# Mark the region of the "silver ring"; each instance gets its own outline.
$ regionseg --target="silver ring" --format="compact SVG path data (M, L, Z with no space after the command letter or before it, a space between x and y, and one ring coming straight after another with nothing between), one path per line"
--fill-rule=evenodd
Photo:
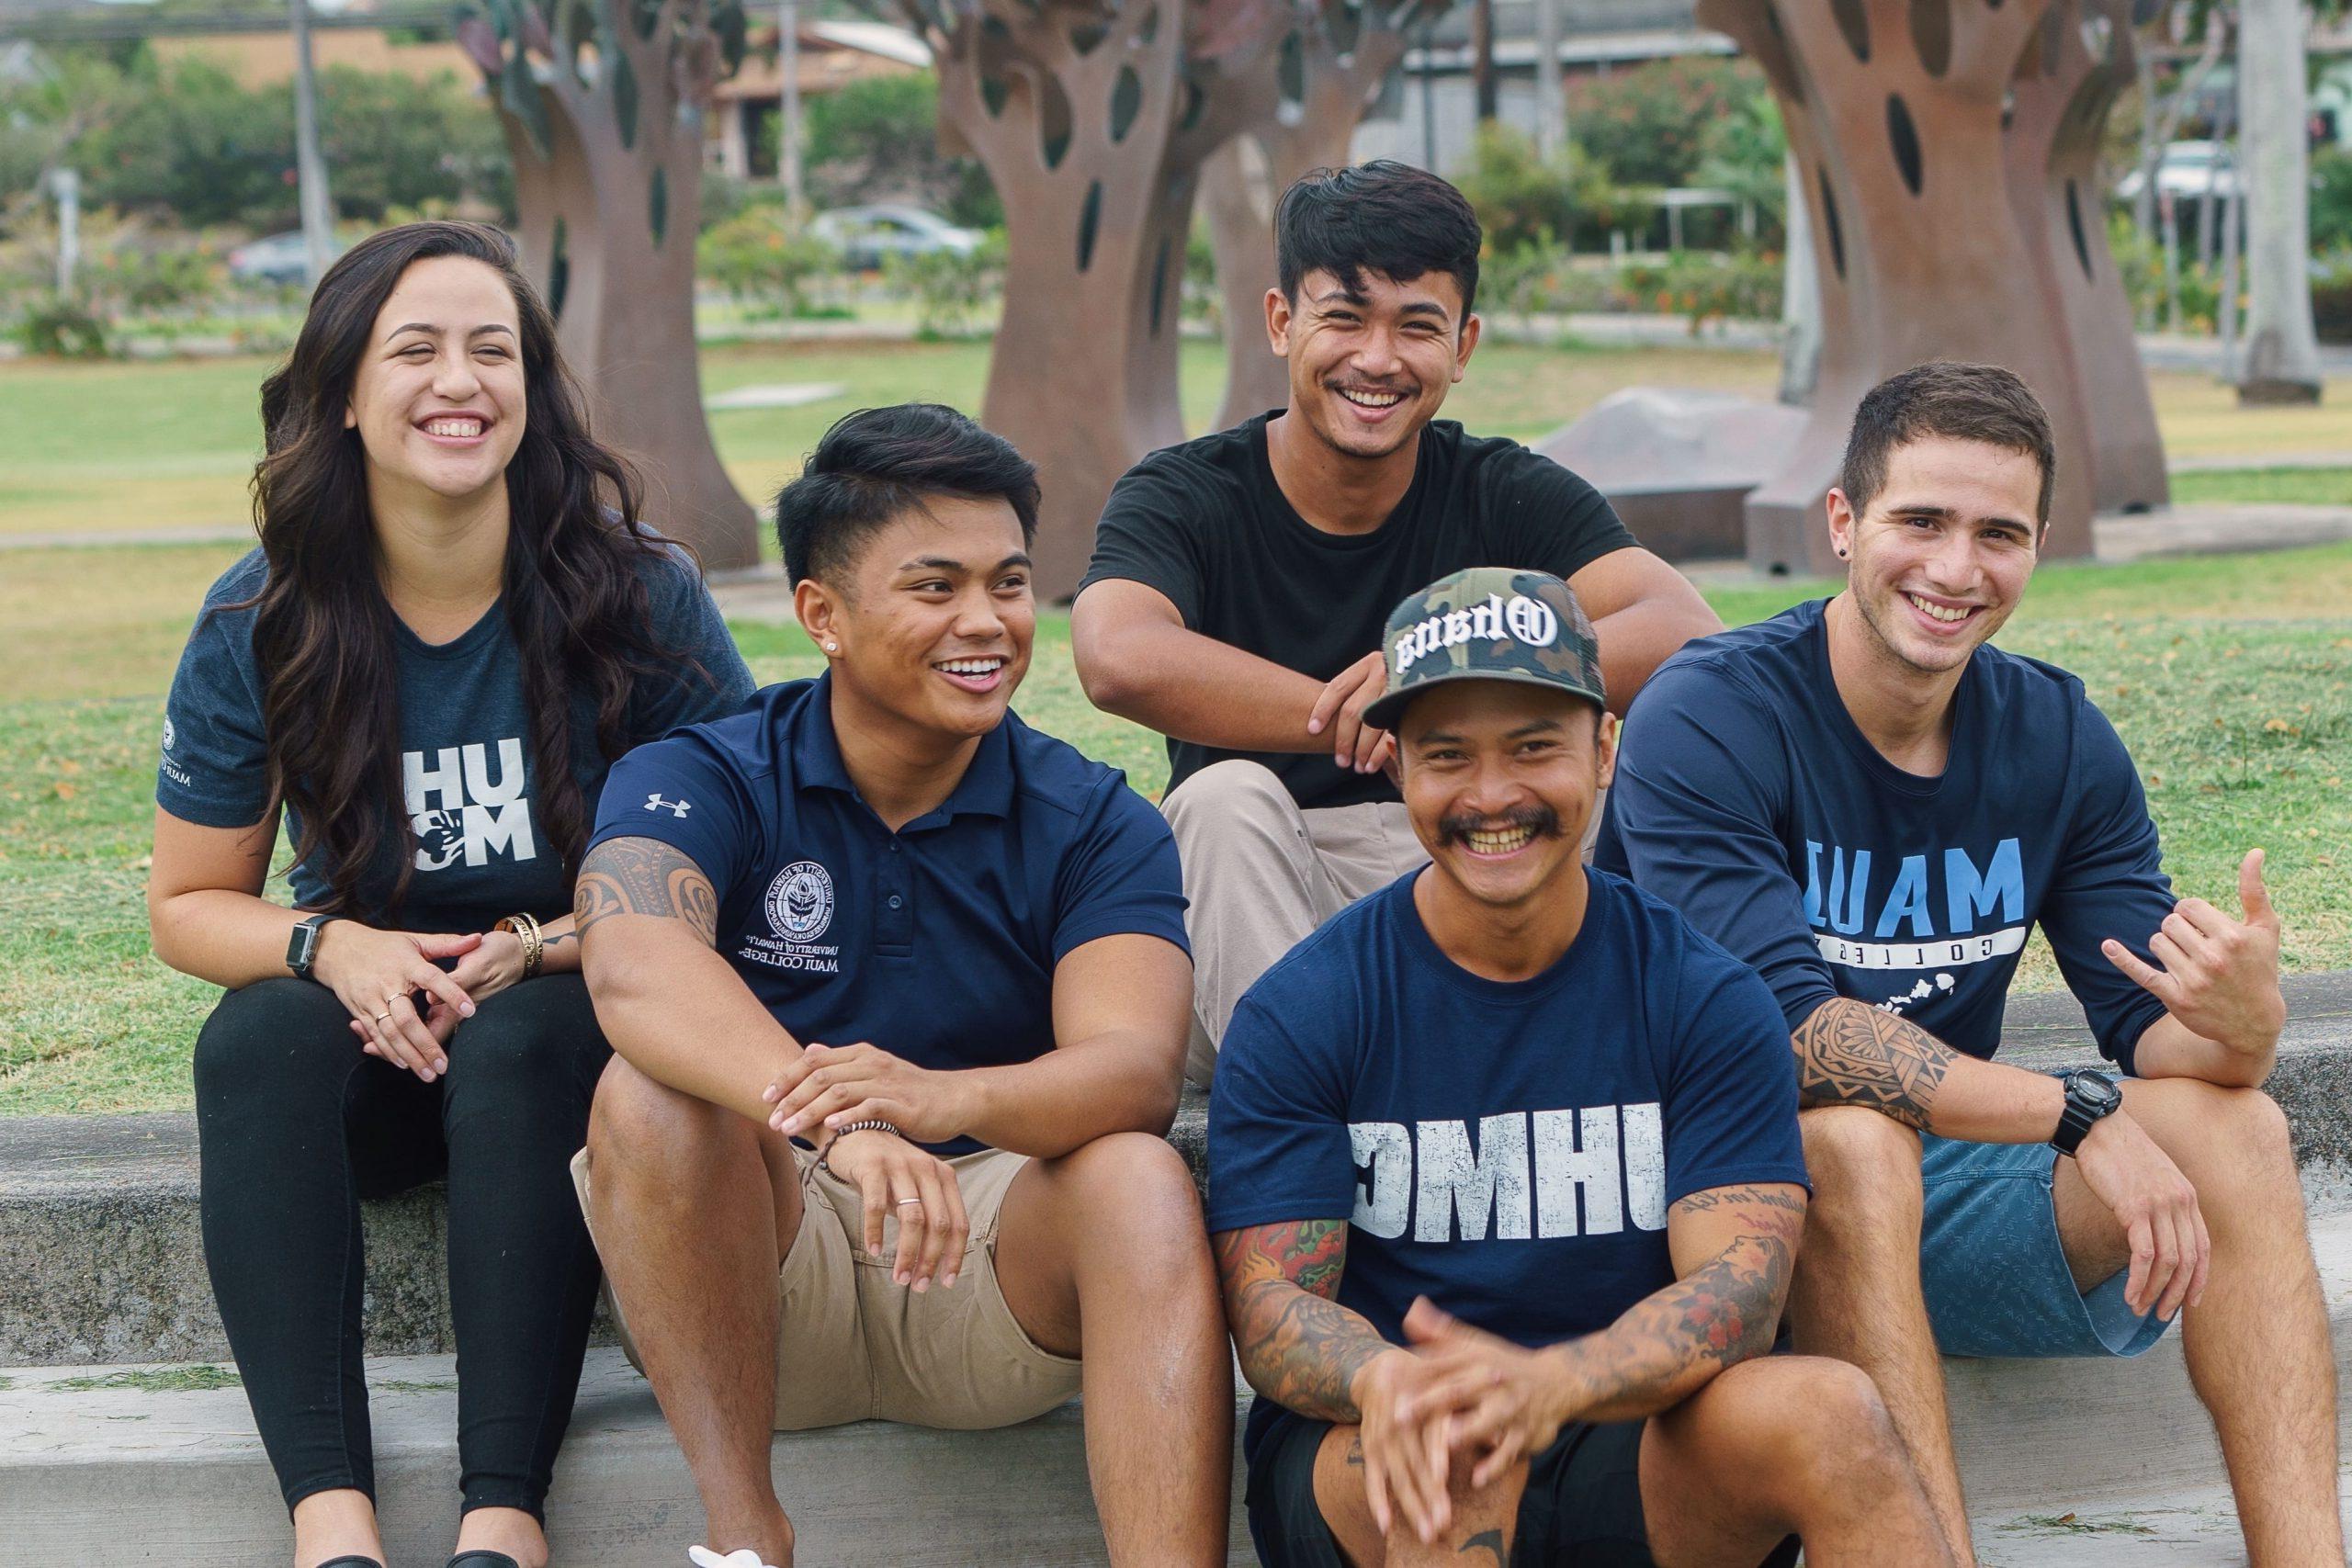
M896 1206L921 1205L922 1201L919 1197L897 1201Z
M377 1023L380 1023L390 1016L389 1010L384 1012L375 1015L372 1021Z

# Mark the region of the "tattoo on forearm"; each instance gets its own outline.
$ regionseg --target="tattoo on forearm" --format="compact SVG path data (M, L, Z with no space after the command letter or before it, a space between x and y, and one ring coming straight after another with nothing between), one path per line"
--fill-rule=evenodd
M619 914L640 914L682 919L706 944L716 945L718 903L710 880L690 858L665 843L641 837L613 840L594 848L583 864L575 887L575 932L583 933L599 920Z
M1848 998L1827 1001L1813 1012L1792 1034L1803 1100L1809 1105L1851 1104L1872 1109L1916 1129L1929 1126L1935 1098L1955 1054L1928 1032L1899 1016Z
M1610 1328L1581 1342L1587 1408L1603 1408L1623 1399L1650 1404L1661 1394L1679 1400L1717 1371L1770 1351L1786 1296L1804 1207L1788 1192L1759 1187L1737 1187L1694 1193L1673 1206L1676 1213L1719 1212L1734 1219L1738 1229L1719 1256L1629 1309Z
M1258 1392L1299 1413L1343 1424L1361 1420L1351 1392L1353 1377L1365 1363L1389 1348L1364 1318L1333 1300L1344 1268L1347 1221L1287 1222L1218 1234L1213 1237L1230 1324L1241 1364Z

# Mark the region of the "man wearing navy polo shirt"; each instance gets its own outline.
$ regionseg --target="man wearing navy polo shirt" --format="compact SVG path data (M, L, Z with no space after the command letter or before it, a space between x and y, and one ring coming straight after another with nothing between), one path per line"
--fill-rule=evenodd
M795 1536L770 1478L770 1432L876 1417L951 1428L1011 1425L1085 1392L1088 1460L1114 1563L1225 1562L1232 1396L1213 1267L1186 1167L1162 1138L1176 1107L1191 990L1179 868L1169 829L1119 773L1026 727L1007 706L1030 659L1035 623L1027 550L1038 498L1034 470L1010 446L944 407L910 405L854 414L833 427L776 507L798 617L829 661L825 677L768 689L734 717L680 730L616 765L578 885L584 971L616 1057L601 1086L577 1173L632 1354L649 1375L703 1495L711 1546L690 1549L696 1564L790 1565Z
M1778 1012L1761 981L1662 903L1582 863L1578 849L1614 750L1592 627L1565 581L1544 573L1480 568L1442 580L1397 607L1385 634L1385 692L1365 720L1396 735L1406 808L1430 863L1344 910L1269 970L1239 1001L1219 1057L1210 1109L1210 1223L1240 1364L1260 1393L1247 1434L1251 1533L1268 1568L1466 1563L1606 1568L1791 1562L1795 1531L1815 1568L1950 1563L1926 1499L1867 1377L1832 1359L1769 1356L1806 1203L1794 1079Z
M1790 1304L1798 1348L1852 1360L1873 1374L1962 1561L1973 1561L1937 1356L2129 1358L2150 1348L2178 1313L2190 1380L2213 1416L2253 1562L2267 1568L2340 1568L2335 1384L2327 1324L2284 1116L2262 1092L2284 1016L2277 970L2279 931L2253 852L2240 868L2242 919L2197 897L2176 901L2132 758L2075 676L1987 645L2026 591L2048 523L2055 455L2044 409L2016 376L1995 367L1928 364L1888 379L1861 401L1826 518L1849 580L1838 595L1691 645L1657 673L1632 709L1597 863L1625 872L1758 970L1776 993L1797 1058L1815 1196ZM2029 932L2037 923L2123 1084L2086 1066L2059 1078L1995 1062L2007 992Z

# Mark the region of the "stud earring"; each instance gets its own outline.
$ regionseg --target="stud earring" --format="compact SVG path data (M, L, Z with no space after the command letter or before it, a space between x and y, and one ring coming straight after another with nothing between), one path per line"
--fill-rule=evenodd
M823 646L826 652L831 653L838 653L838 644L832 641L826 641Z

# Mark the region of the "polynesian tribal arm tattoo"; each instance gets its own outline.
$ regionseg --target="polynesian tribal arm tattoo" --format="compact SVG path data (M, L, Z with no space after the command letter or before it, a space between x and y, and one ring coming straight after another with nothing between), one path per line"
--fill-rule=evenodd
M718 902L712 884L693 860L668 844L646 838L621 838L596 846L586 858L575 885L575 931L582 936L598 921L616 915L636 914L678 919L685 922L706 945L716 945Z
M1344 1269L1348 1224L1344 1220L1287 1222L1219 1233L1212 1237L1237 1352L1249 1382L1261 1393L1298 1413L1339 1424L1354 1424L1362 1418L1351 1393L1352 1380L1363 1364L1391 1348L1362 1315L1333 1300Z
M1583 1396L1577 1401L1576 1419L1617 1420L1655 1414L1689 1396L1723 1369L1770 1351L1777 1331L1807 1205L1801 1188L1748 1184L1698 1191L1672 1205L1668 1225L1707 1215L1710 1229L1729 1234L1718 1255L1630 1308L1607 1328L1566 1347Z
M1838 997L1822 1004L1792 1032L1803 1103L1807 1106L1854 1105L1874 1110L1915 1129L1929 1129L1937 1095L1956 1054L1925 1030L1900 1016L1852 998Z

